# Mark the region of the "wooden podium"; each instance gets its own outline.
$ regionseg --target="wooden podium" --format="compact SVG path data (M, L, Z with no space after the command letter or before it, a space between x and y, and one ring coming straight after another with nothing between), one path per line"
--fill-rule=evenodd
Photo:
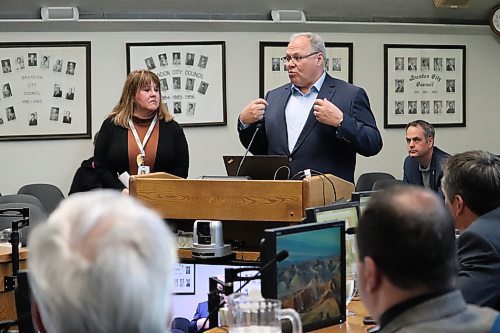
M170 219L204 219L228 221L260 221L298 223L304 218L306 208L326 205L342 198L349 198L354 188L353 184L332 175L313 176L302 180L243 180L227 178L215 179L182 179L166 173L153 173L148 175L134 176L130 177L130 194L142 201L148 206L156 210L162 217Z
M301 222L305 216L306 208L326 205L342 198L350 198L355 185L332 175L315 176L301 180L273 181L232 179L228 178L214 179L184 179L165 173L154 173L146 175L134 176L130 178L130 194L158 212L162 217L169 220L169 224L175 229L192 232L194 219L222 220L225 243L238 244L239 253L235 247L236 259L254 261L259 257L258 253L259 245L265 229L279 227ZM180 258L190 258L191 254L189 250L179 250Z

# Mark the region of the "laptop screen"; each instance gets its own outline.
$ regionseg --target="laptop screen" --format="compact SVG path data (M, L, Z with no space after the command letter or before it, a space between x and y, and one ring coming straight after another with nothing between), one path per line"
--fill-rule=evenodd
M290 163L287 156L271 155L247 155L240 167L243 156L223 156L224 163L226 170L228 176L247 176L255 180L285 180L290 178Z

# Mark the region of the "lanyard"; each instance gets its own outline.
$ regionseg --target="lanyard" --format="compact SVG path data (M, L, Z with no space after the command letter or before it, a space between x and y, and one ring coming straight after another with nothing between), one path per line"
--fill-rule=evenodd
M130 118L129 121L129 126L130 126L137 145L140 151L140 155L142 156L142 164L144 163L145 153L144 148L146 144L150 137L156 123L158 115L156 114L150 125L148 130L141 144L139 137L132 120Z

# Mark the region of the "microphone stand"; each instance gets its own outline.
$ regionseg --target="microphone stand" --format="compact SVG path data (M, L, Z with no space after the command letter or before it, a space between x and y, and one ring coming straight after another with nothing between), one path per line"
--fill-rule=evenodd
M252 136L252 137L242 158L238 167L236 174L236 176L239 176L239 173L244 161L246 158L258 131L262 128L263 125L260 123L256 125L256 129Z
M12 276L4 276L4 291L8 291L15 290L16 286L16 279L19 269L19 249L20 237L19 230L24 227L29 225L29 208L9 208L0 210L0 215L4 217L10 217L17 218L22 217L22 220L13 221L11 222L12 226L12 230L9 241L12 246L11 262L12 266Z
M4 276L4 291L11 291L16 289L16 282L19 269L19 247L20 237L19 230L29 224L29 208L9 208L5 209L0 209L0 216L16 218L22 217L22 220L13 221L11 222L12 226L12 230L9 241L12 246L11 262L12 264L12 276ZM0 332L6 332L11 327L19 324L19 320L0 322Z

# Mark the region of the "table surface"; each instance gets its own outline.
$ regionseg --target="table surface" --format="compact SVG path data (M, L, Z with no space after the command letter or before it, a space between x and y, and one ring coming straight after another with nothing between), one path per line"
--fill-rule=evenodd
M371 326L363 325L363 317L369 314L368 313L362 302L356 297L348 304L348 309L355 314L347 317L347 322L343 324L336 325L324 328L313 331L315 333L366 333L366 330ZM220 328L216 328L206 331L208 333L223 333L228 332L227 328L222 327Z

